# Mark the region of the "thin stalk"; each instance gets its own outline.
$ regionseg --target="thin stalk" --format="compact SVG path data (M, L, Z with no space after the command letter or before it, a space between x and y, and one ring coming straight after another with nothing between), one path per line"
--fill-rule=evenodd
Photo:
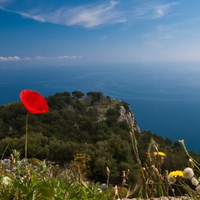
M189 153L184 142L184 140L179 140L180 144L181 143L186 154L193 162L195 167L200 171L200 166L199 168L200 165Z
M10 144L8 144L4 150L3 154L2 155L1 160L2 160L4 156L6 151Z
M29 111L26 116L26 120L25 127L26 125L25 139L25 160L27 160L27 154L28 140L28 123Z
M107 187L108 189L110 175L110 170L107 166L106 168L107 180Z
M134 126L132 125L130 133L132 148L133 148L137 163L138 163L141 168L141 161L139 157L138 147L137 144L138 146L137 140L135 136L134 130Z
M107 174L107 183L106 184L108 189L109 183L109 174Z
M130 135L132 147L134 152L136 161L139 166L140 175L142 180L142 184L139 194L140 192L140 196L142 195L144 187L143 189L143 186L147 187L146 181L147 181L144 173L144 169L143 169L139 154L138 148L138 144L135 134L134 129L134 125L132 125L131 128ZM146 198L148 198L148 192L145 192Z

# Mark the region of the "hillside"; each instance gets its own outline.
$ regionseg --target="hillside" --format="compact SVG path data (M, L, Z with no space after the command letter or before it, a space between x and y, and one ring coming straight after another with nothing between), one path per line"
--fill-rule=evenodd
M28 157L49 160L59 164L66 168L70 167L71 162L77 154L87 155L90 157L88 165L87 176L92 180L103 182L106 180L106 166L111 170L110 179L112 183L121 181L121 175L122 171L131 170L129 181L135 181L138 175L137 170L137 166L130 140L130 128L133 124L137 140L140 158L143 163L147 162L146 153L151 149L153 145L158 145L160 151L164 152L167 156L164 165L162 166L163 170L180 170L188 166L188 160L181 146L178 142L174 142L169 138L165 139L158 135L153 134L149 131L139 129L137 122L133 120L133 114L130 109L128 103L105 96L100 92L89 92L85 95L80 91L75 91L71 93L67 92L50 95L47 99L50 109L48 113L33 115L29 115L29 130L28 153ZM4 158L9 157L13 149L19 149L24 157L24 147L25 117L27 112L20 101L0 106L0 156ZM199 160L199 157L194 152L190 152L193 157Z

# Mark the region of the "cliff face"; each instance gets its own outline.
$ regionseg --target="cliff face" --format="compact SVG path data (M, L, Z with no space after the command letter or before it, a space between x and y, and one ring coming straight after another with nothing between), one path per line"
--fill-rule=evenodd
M120 114L120 117L117 119L120 121L125 121L130 125L134 125L134 120L133 116L134 116L132 112L129 111L128 113L124 106L120 106L120 112L119 110ZM134 129L139 133L141 133L141 130L139 126L137 125L136 124Z
M127 111L124 106L120 106L120 107L119 111L120 115L118 119L120 121L126 121L129 125L133 125L134 124L133 115L131 112L127 112Z
M133 125L134 123L133 115L129 108L127 103L116 99L111 99L110 97L106 96L99 92L90 92L89 95L80 99L79 100L83 103L88 106L88 110L90 108L94 108L98 110L99 118L98 116L98 121L104 121L106 120L108 116L107 113L109 110L113 110L113 116L117 111L119 116L118 119L119 122L124 121L126 121L129 125Z

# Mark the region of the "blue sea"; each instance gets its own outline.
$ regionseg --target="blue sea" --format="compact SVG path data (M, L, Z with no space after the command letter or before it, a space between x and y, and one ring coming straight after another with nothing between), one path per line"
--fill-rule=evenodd
M99 91L112 98L125 101L130 104L130 108L134 114L136 120L141 129L149 130L153 133L160 135L165 138L169 137L174 141L184 139L188 149L200 153L200 66L166 65L156 65L152 64L144 65L139 64L125 65L102 65L84 66L38 67L19 67L6 67L0 66L0 104L4 104L12 102L20 101L19 94L23 89L29 89L38 91L45 97L60 92L79 90L85 93L92 91Z

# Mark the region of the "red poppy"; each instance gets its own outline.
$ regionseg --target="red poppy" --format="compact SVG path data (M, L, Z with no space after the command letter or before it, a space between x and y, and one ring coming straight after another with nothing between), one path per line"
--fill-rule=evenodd
M20 94L20 96L22 103L25 107L31 114L46 113L48 111L49 107L46 100L42 95L35 91L27 90L23 90Z

